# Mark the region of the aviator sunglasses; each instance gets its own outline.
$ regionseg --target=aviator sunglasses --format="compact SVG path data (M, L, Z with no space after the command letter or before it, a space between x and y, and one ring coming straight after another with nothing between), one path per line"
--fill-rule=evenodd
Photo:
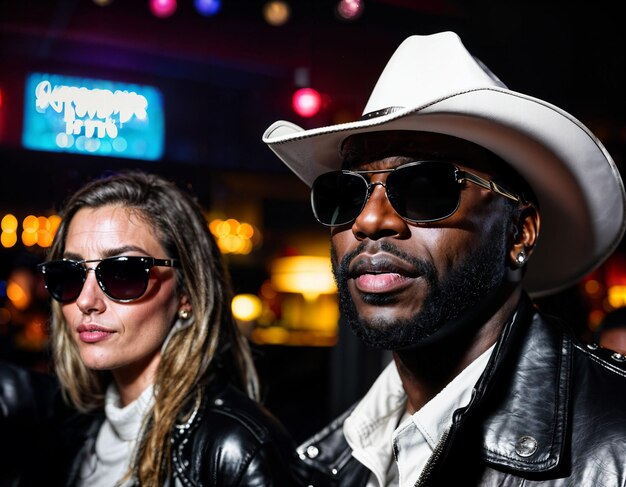
M361 171L340 170L322 174L314 181L311 191L311 203L314 215L319 222L328 226L338 226L353 222L360 214L376 186L382 186L393 209L405 220L414 223L425 223L438 221L450 217L459 208L462 184L467 181L514 201L520 201L521 197L493 181L460 169L452 163L439 161L414 161L392 169ZM385 182L369 182L363 175L389 173Z
M178 267L177 261L172 259L159 259L150 257L134 256L119 256L104 259L82 260L63 259L43 263L38 266L43 276L45 286L51 297L62 303L66 303L76 300L81 292L89 270L93 270L100 288L112 300L120 302L129 302L140 298L145 292L148 285L150 269L155 266L172 267ZM89 267L84 264L99 262L95 266Z

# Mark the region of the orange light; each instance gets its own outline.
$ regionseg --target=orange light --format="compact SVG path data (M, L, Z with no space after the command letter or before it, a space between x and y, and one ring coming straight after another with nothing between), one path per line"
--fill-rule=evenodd
M598 281L594 279L589 279L591 280L586 281L584 285L585 292L589 295L596 295L600 290L600 285Z
M0 235L0 242L4 248L10 248L14 246L17 242L17 234L14 232L2 232Z
M49 227L49 229L53 236L54 236L61 222L61 218L57 215L52 215L48 217Z
M36 231L34 232L26 230L25 229L22 233L22 242L25 246L29 247L34 246L37 242L38 235Z
M271 281L274 288L278 291L292 293L302 293L307 300L315 300L321 294L332 294L337 291L334 279L332 273L330 259L326 257L308 256L295 256L291 257L284 257L276 259L272 264L271 275Z
M23 227L24 232L30 233L34 233L38 231L39 225L39 219L36 217L32 215L28 215L23 221L22 225Z
M13 214L8 214L3 217L0 223L0 227L3 232L14 232L17 230L18 224L17 218Z
M290 6L284 1L276 0L274 1L270 1L265 4L263 10L264 17L267 23L274 26L279 26L285 24L288 20L290 16Z
M20 285L13 281L10 281L7 286L7 296L14 306L18 309L25 309L30 303L30 296Z

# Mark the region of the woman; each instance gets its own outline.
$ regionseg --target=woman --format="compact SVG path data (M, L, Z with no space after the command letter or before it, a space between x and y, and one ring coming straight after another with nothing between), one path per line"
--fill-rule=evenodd
M41 267L46 287L53 300L51 336L55 369L66 399L82 413L66 425L64 484L91 487L121 485L163 486L295 485L290 475L291 442L278 422L255 402L258 394L257 378L247 343L239 332L230 313L231 294L227 273L198 203L171 183L157 176L130 171L90 182L68 200L47 261Z

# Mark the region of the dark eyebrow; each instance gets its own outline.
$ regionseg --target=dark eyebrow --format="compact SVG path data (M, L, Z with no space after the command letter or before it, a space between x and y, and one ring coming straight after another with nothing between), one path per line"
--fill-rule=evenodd
M110 257L117 256L130 252L137 252L143 254L147 256L150 254L142 248L138 246L132 245L126 245L124 246L107 249L103 252L102 258L106 258ZM64 259L67 259L79 261L85 258L79 254L66 252L62 255Z

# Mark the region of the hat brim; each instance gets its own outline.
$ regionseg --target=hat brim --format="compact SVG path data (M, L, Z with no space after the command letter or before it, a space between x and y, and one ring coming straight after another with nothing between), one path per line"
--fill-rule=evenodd
M399 130L434 132L455 136L481 145L499 156L517 170L533 188L540 205L541 226L539 239L528 266L523 285L531 295L540 296L556 292L574 284L598 266L615 250L624 233L625 200L623 182L612 159L598 139L579 121L559 108L544 101L506 89L486 88L456 93L420 107L403 109L381 117L309 130L305 130L289 122L277 121L265 131L263 140L289 168L309 186L322 173L339 169L342 164L339 152L342 142L349 136L357 133Z

